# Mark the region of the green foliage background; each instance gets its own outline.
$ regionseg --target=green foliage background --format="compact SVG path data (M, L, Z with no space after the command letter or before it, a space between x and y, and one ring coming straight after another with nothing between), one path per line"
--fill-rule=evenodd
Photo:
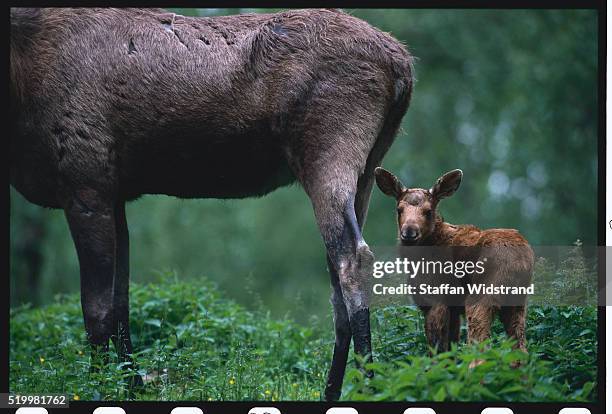
M441 206L446 219L456 223L472 223L482 227L517 227L533 244L568 245L579 237L586 244L596 244L597 96L597 15L591 10L397 10L357 9L347 11L402 40L416 57L416 83L412 103L399 134L383 165L398 174L407 186L428 186L444 171L460 167L465 173L461 190ZM228 295L249 308L260 301L277 316L290 312L294 318L305 322L312 315L329 315L328 282L322 244L308 199L297 185L276 191L265 198L236 201L200 200L185 201L163 196L146 196L128 206L131 241L131 270L134 281L147 282L156 271L176 270L183 280L195 282L203 275L217 282ZM48 303L55 293L78 291L78 263L62 212L46 210L30 205L11 189L11 304L25 302ZM372 247L395 244L394 204L375 188L364 236ZM265 11L229 9L174 9L177 13L207 15ZM40 254L41 264L32 283L27 259L32 252Z

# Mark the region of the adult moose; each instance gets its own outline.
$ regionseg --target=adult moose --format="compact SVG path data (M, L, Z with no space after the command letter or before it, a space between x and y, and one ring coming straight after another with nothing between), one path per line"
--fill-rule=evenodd
M331 279L336 338L325 398L339 399L351 337L357 354L368 355L371 351L368 300L363 281L373 257L362 235L374 174L391 143L409 103L413 84L410 55L396 40L356 18L335 10L297 10L274 14L246 15L206 18L190 18L154 9L12 9L10 41L10 108L11 114L10 183L31 202L47 207L64 209L78 255L81 275L81 298L87 336L94 349L106 352L110 338L124 360L132 353L128 313L128 232L124 203L146 193L191 198L241 198L261 195L298 180L310 198L326 248Z

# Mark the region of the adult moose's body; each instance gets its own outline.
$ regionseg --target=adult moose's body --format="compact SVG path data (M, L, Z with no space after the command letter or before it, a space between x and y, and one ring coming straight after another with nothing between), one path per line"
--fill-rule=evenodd
M112 338L122 356L132 353L128 320L128 234L124 203L146 193L187 197L240 198L265 194L297 180L309 195L326 247L333 289L336 341L325 397L338 399L352 334L356 352L365 355L371 353L367 294L363 280L373 256L361 235L373 182L373 172L391 144L408 105L412 88L411 57L397 41L358 19L334 10L301 10L269 15L248 15L192 19L161 10L101 9L12 9L11 18L10 80L12 128L10 152L11 184L29 200L40 205L64 209L80 261L82 306L88 338L94 347L105 349Z

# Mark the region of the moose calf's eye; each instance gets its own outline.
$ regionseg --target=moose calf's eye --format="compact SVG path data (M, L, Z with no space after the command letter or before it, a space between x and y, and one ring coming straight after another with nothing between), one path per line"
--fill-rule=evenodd
M433 211L431 210L427 210L424 212L424 216L425 215L427 219L431 219L433 214Z

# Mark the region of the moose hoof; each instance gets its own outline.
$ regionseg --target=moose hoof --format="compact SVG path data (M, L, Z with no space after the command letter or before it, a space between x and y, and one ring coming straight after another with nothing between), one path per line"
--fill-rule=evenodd
M144 382L142 376L138 374L129 377L128 380L128 384L131 389L139 389L144 388Z
M332 402L339 401L341 394L341 392L337 391L327 391L326 389L325 394L325 401Z

